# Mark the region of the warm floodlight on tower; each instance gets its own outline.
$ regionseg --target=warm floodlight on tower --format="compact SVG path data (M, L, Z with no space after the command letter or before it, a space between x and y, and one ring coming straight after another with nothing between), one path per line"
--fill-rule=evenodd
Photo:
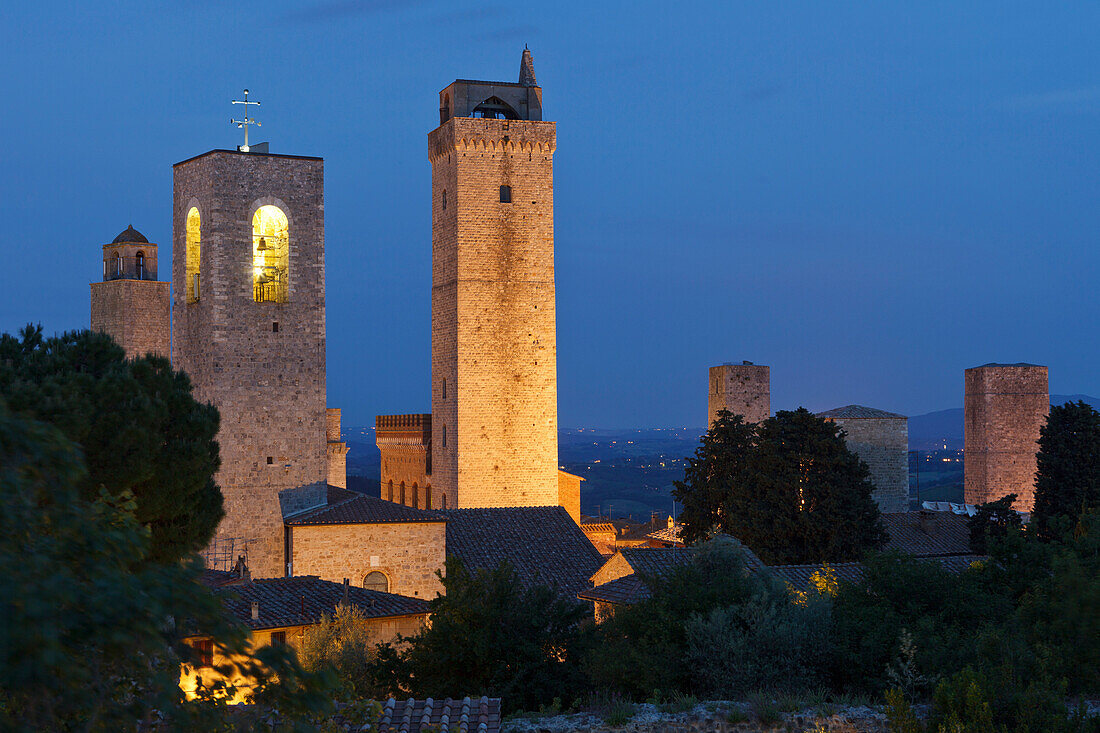
M249 125L262 126L260 122L248 116L248 105L260 105L260 102L248 99L249 90L247 88L243 90L244 96L244 100L232 100L232 104L240 104L244 105L244 115L242 120L231 119L231 124L235 124L237 128L244 130L244 144L237 149L242 152L250 152L248 132Z

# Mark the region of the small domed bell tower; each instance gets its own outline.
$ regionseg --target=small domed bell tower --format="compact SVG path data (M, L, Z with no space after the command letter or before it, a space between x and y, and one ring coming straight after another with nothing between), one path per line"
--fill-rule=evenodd
M112 336L125 350L128 357L138 357L151 353L170 358L169 282L158 280L158 247L131 226L102 247L103 261L103 280L91 284L91 329Z

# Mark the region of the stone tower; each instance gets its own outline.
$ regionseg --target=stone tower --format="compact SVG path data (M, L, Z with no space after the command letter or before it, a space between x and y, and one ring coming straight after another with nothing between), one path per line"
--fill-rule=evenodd
M216 478L225 497L226 516L219 527L215 543L232 543L237 554L243 542L251 570L259 578L285 575L283 513L280 503L299 507L317 502L300 497L323 492L328 473L328 438L326 430L326 358L323 163L321 158L215 150L174 165L173 217L174 365L190 374L197 399L211 402L219 409L221 466Z
M130 226L110 243L103 245L103 281L91 283L91 330L105 333L113 337L131 359L151 353L168 358L170 352L169 282L158 281L158 246L150 242L139 232Z
M451 508L549 505L558 504L558 475L553 190L553 157L556 141L555 123L542 120L542 93L536 82L530 52L523 51L518 82L456 81L440 93L440 126L429 134L429 157L432 167L433 274L432 279L432 484L440 506Z
M882 512L904 512L909 510L908 485L908 420L906 416L874 408L857 405L851 405L816 414L818 416L836 424L845 431L847 447L868 465L874 490L871 495Z
M708 414L708 428L713 424L720 410L725 409L736 415L742 415L746 422L757 423L770 417L770 367L744 361L740 364L726 364L710 368L709 379Z
M980 504L1014 493L1018 496L1013 508L1022 511L1030 511L1033 505L1038 440L1050 408L1047 367L1024 363L1012 364L993 363L965 370L964 431L964 485L965 503Z

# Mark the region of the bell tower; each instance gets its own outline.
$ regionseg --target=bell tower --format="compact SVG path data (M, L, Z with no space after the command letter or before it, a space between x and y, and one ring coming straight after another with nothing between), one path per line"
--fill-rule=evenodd
M440 126L429 134L429 158L432 165L432 379L431 452L432 484L440 505L448 508L558 505L558 471L553 193L553 156L556 144L555 123L542 120L542 89L537 85L530 51L523 51L518 82L456 81L439 93Z
M103 262L103 281L91 283L91 330L108 334L125 350L128 357L139 357L150 353L168 358L170 350L169 282L158 280L157 245L150 242L131 225L102 248Z
M219 527L215 542L232 543L233 552L247 555L249 566L257 577L282 576L286 573L282 506L303 507L302 496L324 493L328 470L329 439L326 432L326 358L323 159L314 157L268 154L265 145L253 145L250 151L214 150L174 165L173 238L174 366L189 373L197 399L212 402L220 411L221 468L215 477L225 497L226 516Z

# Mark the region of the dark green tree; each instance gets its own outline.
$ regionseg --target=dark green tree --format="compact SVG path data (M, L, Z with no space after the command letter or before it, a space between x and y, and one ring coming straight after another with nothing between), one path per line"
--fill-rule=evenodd
M736 417L715 422L685 473L685 481L677 485L676 494L684 506L686 540L692 542L716 530L735 535L769 564L856 560L866 551L881 546L886 539L879 510L871 497L872 487L867 466L847 448L840 428L802 409L780 412L756 426L746 426Z
M708 538L723 528L723 508L735 490L735 485L744 480L745 467L755 441L756 425L744 422L743 417L722 409L712 426L703 436L694 456L687 459L684 481L674 481L673 495L683 506L678 520L682 523L681 537L689 545Z
M1076 525L1078 518L1084 511L1100 507L1100 413L1086 403L1080 401L1052 407L1046 423L1040 430L1034 504L1031 520L1032 529L1040 539L1050 540L1062 537Z
M106 335L81 330L44 339L41 327L27 326L18 336L0 335L0 393L14 413L48 423L81 448L86 469L78 484L81 498L92 501L104 490L114 497L129 491L136 499L136 519L151 529L149 560L169 563L206 546L223 514L222 494L212 478L219 465L217 442L218 416L215 407L197 402L192 396L190 381L184 373L174 371L167 359L152 355L128 360L123 350Z
M968 528L970 536L970 547L973 552L979 554L986 554L990 540L1003 540L1007 535L1010 528L1019 529L1022 525L1022 520L1020 516L1012 507L1017 498L1017 494L1010 494L996 500L979 505L974 516L970 517L968 521Z
M431 622L400 651L380 646L375 678L393 694L441 697L481 696L502 697L506 706L513 710L536 709L556 698L571 700L582 692L584 680L579 661L588 635L581 629L581 621L590 617L591 610L574 599L562 597L548 586L538 585L525 588L512 567L505 562L495 570L468 569L454 556L447 559L445 575L440 575L446 592L430 602Z
M323 677L306 674L282 647L265 647L251 655L247 630L226 618L217 599L197 581L201 567L198 563L141 563L148 548L149 530L135 519L133 497L126 492L85 502L77 492L86 475L79 448L52 426L11 414L0 397L0 730L78 730L87 731L150 730L157 720L164 730L225 730L227 715L223 705L185 700L179 684L181 662L196 661L195 651L183 641L189 633L212 637L225 652L240 655L240 668L259 683L259 694L285 712L324 713L332 708Z

